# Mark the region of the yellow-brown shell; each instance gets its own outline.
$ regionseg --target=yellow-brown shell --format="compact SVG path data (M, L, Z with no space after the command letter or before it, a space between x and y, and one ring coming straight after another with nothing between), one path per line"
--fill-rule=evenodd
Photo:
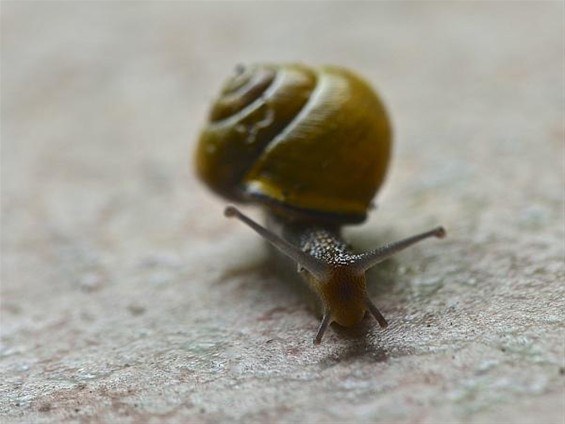
M230 78L212 108L208 124L202 131L196 154L197 175L213 190L228 199L244 201L255 200L299 218L317 218L343 223L364 221L371 201L384 180L391 151L391 126L386 112L378 96L366 82L349 70L331 66L312 68L297 64L285 65L257 65L237 68L235 75Z

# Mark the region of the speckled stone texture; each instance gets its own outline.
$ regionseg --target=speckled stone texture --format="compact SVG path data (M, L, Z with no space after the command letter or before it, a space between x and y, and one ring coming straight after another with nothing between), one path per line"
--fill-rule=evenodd
M1 288L0 411L2 423L308 422L403 423L564 423L564 226L564 2L281 2L123 2L1 2L2 263ZM370 273L371 296L391 324L384 332L368 318L360 328L348 331L332 327L319 347L311 343L319 321L302 292L272 265L263 242L245 226L221 216L225 203L208 192L194 177L191 156L210 101L236 63L277 62L333 63L354 68L378 87L395 123L394 161L385 187L378 195L378 208L364 225L347 229L347 237L361 250L442 224L448 229L448 239L427 241L391 259ZM259 211L245 208L260 220Z

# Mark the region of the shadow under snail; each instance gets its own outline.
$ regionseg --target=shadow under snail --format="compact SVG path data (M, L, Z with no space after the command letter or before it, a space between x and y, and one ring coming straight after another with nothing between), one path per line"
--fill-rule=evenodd
M268 216L266 228L230 205L225 210L225 216L237 218L298 264L298 270L321 302L323 316L313 343L319 344L331 321L346 327L357 325L369 311L383 329L388 323L369 297L366 286L365 271L399 251L430 237L443 238L447 232L441 227L362 253L354 253L341 237L340 226L364 222L374 196L384 180L391 154L391 126L385 109L378 96L364 80L349 70L335 66L309 67L299 64L238 66L212 107L207 125L201 133L196 153L196 168L199 176L213 191L231 201L256 203L265 208Z

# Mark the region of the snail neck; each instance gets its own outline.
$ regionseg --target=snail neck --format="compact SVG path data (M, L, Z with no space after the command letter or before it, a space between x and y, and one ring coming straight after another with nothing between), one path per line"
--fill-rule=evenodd
M343 241L340 225L329 222L313 222L309 220L290 220L283 216L277 214L267 213L266 226L272 231L310 255L325 262L333 262L332 256L340 254L353 254L349 246Z

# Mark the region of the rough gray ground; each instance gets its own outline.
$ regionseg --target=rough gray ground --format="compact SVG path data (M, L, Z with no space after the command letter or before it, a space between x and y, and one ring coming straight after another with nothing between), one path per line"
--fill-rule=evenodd
M0 412L3 422L331 422L466 423L513 422L563 423L564 417L564 155L563 2L397 3L317 3L3 2L2 7L2 346L0 352ZM395 156L388 182L378 198L379 208L364 226L348 230L349 239L363 249L442 223L450 237L414 247L371 272L371 293L391 325L383 332L368 319L363 327L350 332L331 328L320 346L311 345L318 321L300 292L270 266L264 245L248 228L222 217L224 202L208 193L193 176L191 153L211 99L234 64L258 61L336 63L356 69L379 88L395 121Z

